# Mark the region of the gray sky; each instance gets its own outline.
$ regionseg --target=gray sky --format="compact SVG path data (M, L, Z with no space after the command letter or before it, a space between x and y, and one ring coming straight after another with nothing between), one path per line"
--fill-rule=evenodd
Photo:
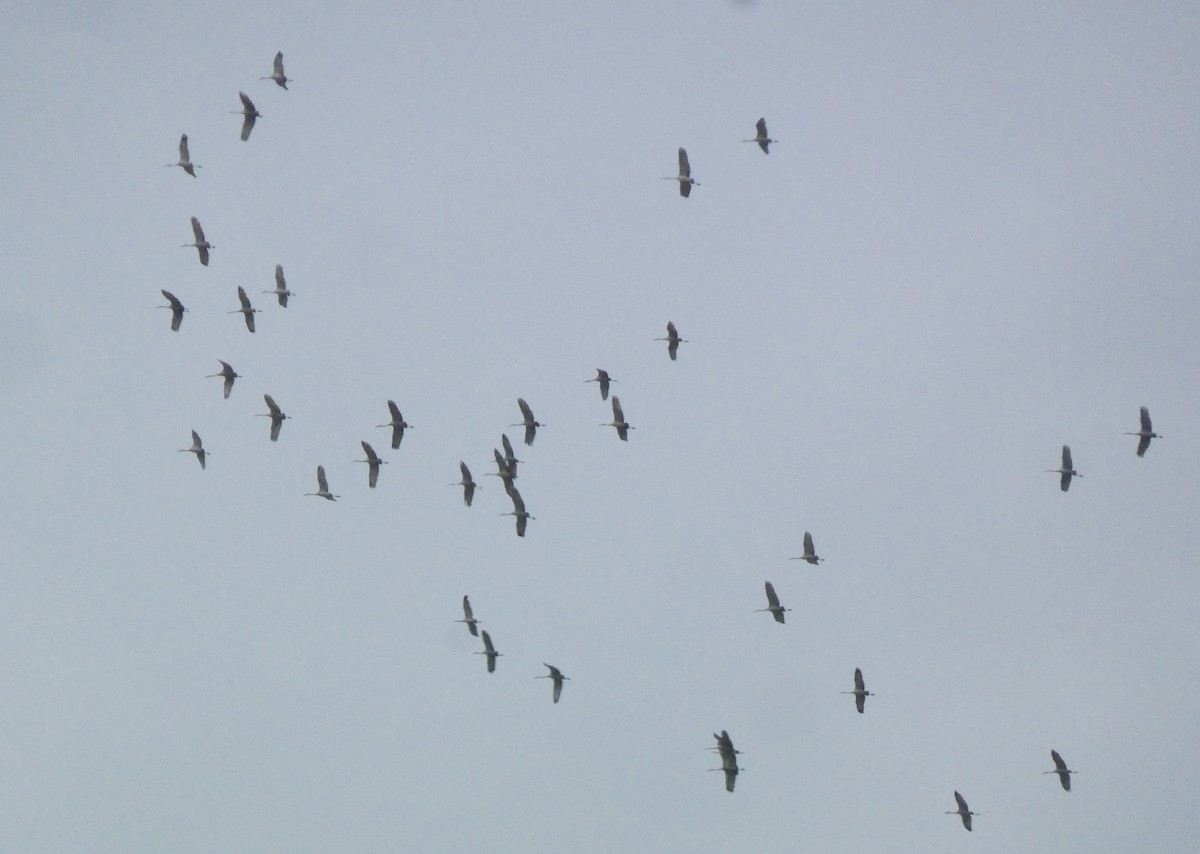
M16 851L796 851L1093 851L1180 850L1190 844L1200 758L1196 510L1198 189L1198 10L1193 4L915 4L666 2L586 4L495 2L376 4L348 12L268 3L22 7L0 31L1 169L0 338L0 517L7 556L0 578L0 849ZM521 396L545 422L517 483L535 519L519 540L490 460ZM465 592L503 655L493 676L458 617ZM706 747L728 729L747 768L730 796ZM589 376L609 369L634 432L621 444ZM415 425L398 452L387 449L387 398ZM669 182L682 144L700 184L686 201ZM1083 476L1065 496L1051 473L1066 442ZM1053 746L1080 772L1069 796L1047 775ZM462 458L484 487L469 510L452 488ZM791 611L785 627L758 613L768 578ZM177 334L156 305L165 286L191 309ZM240 284L262 310L254 337L233 314ZM194 214L216 248L206 269L186 243ZM239 142L239 88L263 113L249 142ZM878 694L859 717L847 695L855 666ZM296 295L285 311L264 295L280 262ZM1140 404L1166 438L1134 456ZM377 490L367 489L360 439L387 458ZM950 815L956 788L980 814L970 839ZM186 131L199 178L164 168ZM761 115L779 141L769 156L744 143ZM294 417L270 444L263 392ZM669 318L689 341L672 364L659 337ZM194 427L212 454L205 472L183 453ZM308 499L322 462L339 503ZM792 562L807 528L826 564ZM291 91L260 79L283 50ZM543 660L572 677L553 706ZM217 359L244 375L223 401Z

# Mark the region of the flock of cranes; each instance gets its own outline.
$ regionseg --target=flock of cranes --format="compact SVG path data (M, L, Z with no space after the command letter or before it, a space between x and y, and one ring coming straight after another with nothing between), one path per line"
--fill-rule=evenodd
M484 474L499 478L514 509L498 515L513 515L517 537L525 537L529 520L535 520L516 485L519 460L506 433L501 435L502 450L492 449L497 471ZM597 368L596 376L583 382L597 382L601 400L610 403L613 419L598 426L613 427L623 443L634 426L627 421L619 396L610 395L610 384L617 381L606 370ZM488 631L480 629L467 595L462 598L463 622L472 636L481 639L484 648L474 653L486 656L487 673L495 673L500 655ZM722 768L727 791L733 792L740 769L731 736L724 730L715 735ZM399 450L406 430L411 429L395 400L387 400L390 420L375 427L391 429L390 444L392 451ZM516 398L521 420L507 426L523 428L523 442L531 447L543 422L538 421L525 398ZM663 179L678 181L680 196L689 199L694 181L686 148L678 148L678 175ZM208 241L198 218L190 218L194 240L182 246L197 249L200 264L207 268L214 245ZM367 464L368 487L375 490L384 461L368 441L360 440L365 458L354 461ZM269 412L256 414L270 419L269 441L278 442L286 415L270 394L262 395ZM792 609L783 606L771 580L764 584L767 606L755 611L769 613L778 624L786 624L785 614ZM1139 437L1136 455L1144 456L1152 439L1162 437L1153 431L1147 407L1140 408L1140 430L1125 434ZM446 485L463 488L463 505L471 508L476 490L480 489L465 461L459 460L460 480ZM1048 470L1059 474L1061 491L1068 491L1073 477L1083 477L1074 467L1070 446L1063 444L1061 467ZM234 112L243 116L241 139L247 142L260 113L245 92L238 92L244 109ZM239 307L227 313L241 314L247 330L254 334L256 313L244 287L237 287ZM864 714L866 698L874 695L866 689L862 669L854 669L853 690L838 693L852 695L858 714ZM161 290L171 314L170 331L179 332L187 308L170 290ZM280 307L287 308L290 295L282 265L275 265L275 287L260 293L275 296ZM179 142L179 161L165 166L177 166L194 179L200 165L191 162L188 135L183 133ZM667 322L666 335L652 340L666 342L669 359L676 362L680 343L686 343L673 322ZM223 398L228 399L239 375L229 363L219 359L221 370L206 377L223 379ZM317 491L303 493L333 502L342 497L331 492L324 465L316 465ZM1064 790L1071 791L1070 775L1074 774L1056 750L1050 750L1055 769L1043 773L1057 775ZM552 680L552 702L558 704L566 677L557 666L543 663L549 672L538 677ZM824 559L817 555L811 531L804 531L802 556L788 558L816 565ZM774 140L768 134L765 117L756 122L756 136L743 142L756 143L766 155ZM201 468L205 470L208 453L197 430L192 429L192 447L178 449L195 455ZM973 813L959 791L953 792L958 808L945 814L959 815L966 830L971 831ZM281 51L275 56L272 74L258 79L270 80L286 91L289 78L285 75Z

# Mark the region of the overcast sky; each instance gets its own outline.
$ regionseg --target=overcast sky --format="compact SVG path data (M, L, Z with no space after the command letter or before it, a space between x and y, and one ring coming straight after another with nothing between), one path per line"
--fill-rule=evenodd
M1200 765L1197 492L1200 164L1200 9L1193 4L661 2L468 2L377 4L20 4L0 29L0 230L0 536L0 850L21 852L634 851L1166 851L1191 845ZM491 456L506 428L523 460L518 485L534 519L519 540ZM459 617L464 593L503 654L493 675ZM620 443L591 376L608 369L634 431ZM731 796L708 749L726 728L745 768ZM546 423L531 448L519 443L518 396ZM414 426L397 452L388 448L388 398ZM684 145L699 186L684 200L670 181ZM1069 795L1048 775L1052 747L1079 771ZM1053 473L1066 442L1082 475L1064 495ZM364 438L388 460L374 491L360 462ZM1139 405L1165 437L1135 457ZM461 458L483 486L469 509L455 487ZM215 247L207 268L188 247L195 215ZM241 284L261 311L254 336L234 313ZM791 610L783 627L762 612L766 579ZM956 788L980 815L969 838L951 811ZM174 334L159 289L170 289L191 309ZM848 695L856 666L874 693L861 717ZM295 295L284 310L267 294L279 263ZM187 132L198 178L167 167ZM241 143L239 89L264 115ZM264 392L292 416L271 444ZM767 156L747 140L761 115L778 141ZM659 341L671 319L687 340L673 363ZM572 677L555 706L542 661ZM185 453L195 428L211 453L206 471ZM825 563L792 562L808 529ZM290 91L262 79L283 50ZM320 463L339 502L312 498ZM218 358L243 375L223 400Z

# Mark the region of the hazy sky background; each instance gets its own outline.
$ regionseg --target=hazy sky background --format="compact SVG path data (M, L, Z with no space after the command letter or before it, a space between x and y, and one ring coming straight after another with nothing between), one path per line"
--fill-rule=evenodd
M557 851L1165 851L1189 847L1200 790L1197 457L1200 8L1192 4L662 2L585 4L502 2L331 4L23 4L0 30L2 305L0 313L0 534L0 850L28 852ZM547 425L521 457L519 486L534 520L519 540L490 458L523 396ZM493 676L459 618L465 593L503 655ZM608 369L634 430L621 444L590 376ZM736 793L725 793L711 734L725 728L744 755ZM397 453L387 448L387 398L415 425ZM685 201L670 182L682 144L700 184ZM1053 473L1067 442L1083 475L1064 496ZM784 627L759 612L768 578L791 611ZM957 788L980 814L971 837L948 815ZM239 142L239 88L263 113L248 143ZM1079 772L1069 795L1048 775L1052 746ZM453 488L462 458L483 486L470 509ZM1134 456L1139 405L1166 437ZM262 310L253 337L234 314L240 284ZM377 490L367 489L362 438L387 458ZM173 334L158 289L171 289L192 310ZM860 717L848 695L855 666L877 694ZM264 391L295 418L269 443ZM207 269L188 248L195 215L215 247ZM279 262L295 295L286 311L265 295ZM165 167L186 131L199 178ZM779 142L767 157L746 140L761 115ZM658 341L670 319L688 340L674 364ZM790 562L809 529L826 564ZM194 427L212 454L205 472L185 453ZM320 462L340 502L308 498ZM554 706L543 660L572 677ZM282 49L291 91L262 80ZM217 359L244 375L222 400Z

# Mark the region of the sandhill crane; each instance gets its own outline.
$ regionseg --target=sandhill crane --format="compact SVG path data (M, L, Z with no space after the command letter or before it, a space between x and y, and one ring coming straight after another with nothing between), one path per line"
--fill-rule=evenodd
M517 476L517 465L522 462L515 455L513 447L509 439L506 434L502 433L502 446L504 450L504 459L507 466L512 473L513 478Z
M230 111L231 113L244 115L244 118L241 133L241 141L247 141L254 126L256 118L263 117L261 113L257 111L253 103L245 93L239 91L239 95L244 108L240 111Z
M277 441L283 421L289 417L280 408L270 394L264 394L263 396L270 413L262 414L256 414L260 417L268 417L271 419L270 432L270 440L273 442Z
M1149 447L1152 438L1162 438L1161 435L1152 431L1151 420L1147 407L1144 406L1140 408L1140 421L1141 427L1140 431L1132 433L1125 433L1125 435L1135 435L1141 437L1137 449L1137 456L1142 457Z
M182 244L180 248L192 247L197 248L201 265L207 266L209 261L209 250L216 247L207 241L200 223L194 215L191 219L191 223L195 239L193 243L186 244Z
M179 146L179 161L176 163L163 165L168 168L177 166L181 167L186 173L195 178L194 168L202 168L200 165L191 163L190 159L187 134L183 134L180 139Z
M616 380L610 377L607 371L601 369L597 369L597 376L583 382L598 382L602 400L607 400L609 392L610 382L615 382Z
M689 197L693 185L698 186L700 184L690 177L690 165L685 148L679 147L678 152L679 175L670 177L664 177L663 180L678 180L680 195L685 198Z
M814 549L812 534L806 530L803 541L804 553L802 556L789 558L789 560L803 560L811 564L815 565L824 559L817 556Z
M972 816L980 815L969 810L967 803L958 791L954 791L954 796L959 808L954 811L946 811L944 814L959 815L966 830L972 831Z
M277 264L275 270L275 279L276 285L275 289L261 292L264 294L271 294L276 295L280 306L285 308L287 307L288 299L293 293L287 289L282 266Z
M687 343L687 339L681 339L678 334L675 325L670 320L667 325L667 336L652 339L658 341L668 341L668 353L671 360L675 361L677 357L678 344L683 343Z
M1049 472L1061 473L1060 489L1064 492L1068 492L1072 477L1073 476L1083 477L1080 473L1074 469L1072 461L1071 451L1068 445L1062 446L1062 466L1057 469L1046 470Z
M768 602L768 607L764 609L756 609L756 612L770 612L773 616L776 622L783 624L785 620L784 612L792 610L781 606L773 585L770 581L765 581L765 589Z
M236 378L240 378L240 374L235 373L231 365L223 360L218 360L222 366L221 371L212 375L208 375L204 378L224 377L223 393L225 399L228 399Z
M331 501L334 501L341 496L332 494L329 490L325 472L323 465L318 465L317 472L318 492L306 493L304 495L310 495L324 498Z
M527 520L537 518L531 516L527 511L522 497L516 487L507 489L509 495L513 502L514 510L500 515L513 515L516 520L516 532L519 537L524 537L525 533Z
M718 741L715 750L719 752L722 763L722 767L718 769L709 769L724 771L726 788L727 792L733 793L739 769L736 757L740 752L735 749L727 731L723 730L719 735L714 732L713 736Z
M873 696L873 694L865 689L864 682L861 669L856 667L854 675L854 683L855 687L853 691L838 692L842 694L854 694L857 711L861 714L864 712L865 700L866 696Z
M272 75L258 78L261 80L272 80L283 89L287 90L287 83L289 78L284 74L283 57L282 52L277 52L274 61Z
M391 416L391 420L384 424L376 425L376 427L392 427L391 448L394 450L399 448L404 434L404 430L413 427L405 421L396 403L392 400L388 400L388 405Z
M769 138L764 117L759 119L756 124L756 136L751 139L743 140L743 142L757 143L765 154L769 154L769 144L778 141L773 139Z
M165 306L157 306L160 308L168 308L172 310L171 327L171 331L178 331L182 321L184 312L188 311L177 297L165 289L161 289L161 292L168 301L169 305Z
M461 481L446 485L449 486L462 486L464 491L463 498L465 506L470 507L472 502L474 493L478 486L473 480L470 471L465 462L460 460Z
M369 469L369 487L375 489L381 465L386 463L376 453L370 444L365 441L360 441L367 459L356 461L368 463Z
M206 457L208 452L203 448L201 438L193 428L192 433L192 447L178 450L181 452L187 452L195 454L202 469L206 468Z
M557 704L559 701L564 680L569 680L569 677L565 677L557 667L544 663L544 665L549 669L550 673L534 678L549 678L553 680L553 689L552 693L553 703Z
M1076 772L1069 769L1065 762L1055 749L1051 749L1051 756L1056 766L1055 770L1042 772L1044 774L1057 774L1059 778L1062 788L1067 792L1071 792L1071 786L1070 775Z
M466 624L471 635L478 637L479 633L477 626L481 621L474 618L472 608L467 595L463 595L462 606L464 614L464 618L456 621Z
M483 651L477 651L473 654L482 654L487 656L487 669L488 673L494 673L497 658L503 654L495 650L489 634L486 630L482 630L480 634L485 647Z
M239 313L243 315L246 326L250 333L255 333L255 324L253 314L258 312L259 310L253 308L249 299L243 287L238 285L238 296L241 307L235 311L226 312L230 314Z
M535 420L531 409L523 398L518 398L517 402L523 416L523 421L507 426L523 426L525 431L524 434L524 441L526 445L532 445L536 435L536 429L545 425Z
M621 441L627 441L628 430L634 428L625 419L621 405L618 397L614 395L611 402L614 417L613 421L598 426L612 426L616 428L619 437Z

